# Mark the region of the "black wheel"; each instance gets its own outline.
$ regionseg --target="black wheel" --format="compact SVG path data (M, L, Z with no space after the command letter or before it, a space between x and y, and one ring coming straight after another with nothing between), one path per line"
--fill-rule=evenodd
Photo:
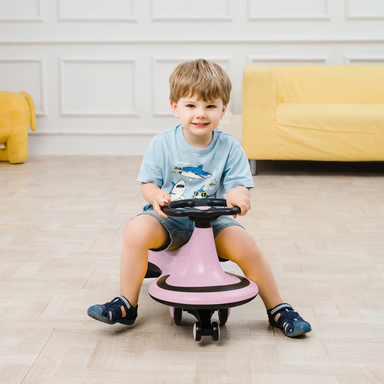
M220 328L217 322L213 322L212 325L212 340L214 341L218 341L220 337Z
M196 322L194 325L193 330L193 334L194 340L199 341L201 340L202 330L201 324L200 322Z
M173 319L175 324L178 325L181 323L182 317L182 309L180 308L175 308L174 311L174 315Z
M221 309L219 310L218 311L218 315L220 324L224 325L227 321L229 316L229 310L227 309Z

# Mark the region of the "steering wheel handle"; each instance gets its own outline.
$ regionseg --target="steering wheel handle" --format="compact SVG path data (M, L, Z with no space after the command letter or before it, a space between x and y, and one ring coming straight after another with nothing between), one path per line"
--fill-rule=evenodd
M236 215L241 213L241 209L238 207L229 208L225 199L217 199L210 198L206 199L190 199L173 201L167 206L160 207L167 216L184 217L188 217L194 221L205 221L207 220L212 221L223 215ZM207 209L195 209L195 207L207 207L211 207Z

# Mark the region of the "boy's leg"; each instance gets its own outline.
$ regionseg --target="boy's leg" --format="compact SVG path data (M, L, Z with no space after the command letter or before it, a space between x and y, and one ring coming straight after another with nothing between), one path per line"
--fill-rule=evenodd
M268 263L251 235L239 226L228 226L218 233L215 238L216 247L219 256L234 262L241 268L247 278L255 282L259 288L259 294L262 299L267 310L270 324L281 329L286 336L295 337L311 331L311 326L288 304L284 303L280 296L276 282L272 271Z
M115 324L116 322L128 325L133 325L137 316L137 304L140 289L147 270L148 258L148 250L162 247L169 239L166 229L154 217L147 215L140 215L131 220L127 226L124 235L124 240L121 254L120 281L121 296L117 297L110 302L103 304L97 304L89 307L87 312L89 316L95 319L108 324Z
M215 238L217 253L221 258L228 259L239 265L246 277L255 282L259 288L259 294L264 303L266 309L272 308L283 302L278 290L277 284L271 268L264 256L251 235L239 226L228 226L219 232Z
M140 289L147 270L148 262L148 250L162 247L169 239L168 233L161 223L152 216L143 214L130 221L125 229L124 238L121 254L120 271L120 287L121 295L125 296L134 307L137 305Z

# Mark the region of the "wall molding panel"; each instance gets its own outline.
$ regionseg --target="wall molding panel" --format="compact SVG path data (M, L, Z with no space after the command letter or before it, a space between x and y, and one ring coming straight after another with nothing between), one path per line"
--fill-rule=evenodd
M26 91L34 98L37 115L37 131L29 134L29 150L30 154L143 155L153 136L177 124L178 120L173 116L169 103L169 75L180 62L203 58L217 62L228 73L233 87L227 112L237 116L242 114L242 88L244 67L249 64L278 66L305 65L384 65L384 0L196 0L192 2L172 0L0 0L0 88L16 92ZM237 119L237 130L242 130Z
M194 2L184 2L177 0L151 0L150 6L151 8L151 20L157 22L162 22L203 21L233 21L230 10L231 0L213 0L209 1L203 0L194 0Z
M114 59L72 59L60 58L60 98L61 116L73 117L77 116L90 117L139 117L136 111L137 89L137 79L136 60ZM131 67L129 71L126 67L126 73L123 69L123 65Z
M21 23L40 23L44 22L42 15L42 0L11 0L13 1L0 2L0 23ZM29 11L34 11L29 14L28 16Z
M101 0L57 0L57 5L58 21L61 22L138 22L134 15L134 0L108 0L108 2Z
M324 57L302 56L289 56L285 57L281 56L280 57L260 55L249 55L247 59L247 64L279 66L277 65L326 65L330 57Z
M366 21L373 20L371 21L380 20L384 20L384 3L379 0L345 0L345 10L346 20L350 21L357 20L368 20Z
M307 6L309 4L321 3L315 8L321 8L312 10L308 9L303 10L303 2L299 0L292 0L288 2L285 0L276 0L273 2L269 2L265 0L247 0L247 6L248 20L251 21L330 21L331 19L329 12L329 0L320 0L316 2L306 2Z
M384 65L384 55L379 56L370 57L364 56L344 56L344 64L347 65L351 64L356 65Z
M25 59L19 58L9 58L7 59L0 59L0 81L2 88L1 90L16 92L27 91L34 100L36 117L47 117L47 109L44 77L45 71L44 59L35 59L29 58Z

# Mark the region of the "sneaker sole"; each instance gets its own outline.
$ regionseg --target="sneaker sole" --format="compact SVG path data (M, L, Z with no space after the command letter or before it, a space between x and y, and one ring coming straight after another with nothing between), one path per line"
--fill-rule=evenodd
M94 319L109 325L113 325L117 323L120 323L126 325L133 325L136 319L123 319L116 321L110 321L106 318L98 313L91 310L88 310L87 312L88 316L89 316Z

